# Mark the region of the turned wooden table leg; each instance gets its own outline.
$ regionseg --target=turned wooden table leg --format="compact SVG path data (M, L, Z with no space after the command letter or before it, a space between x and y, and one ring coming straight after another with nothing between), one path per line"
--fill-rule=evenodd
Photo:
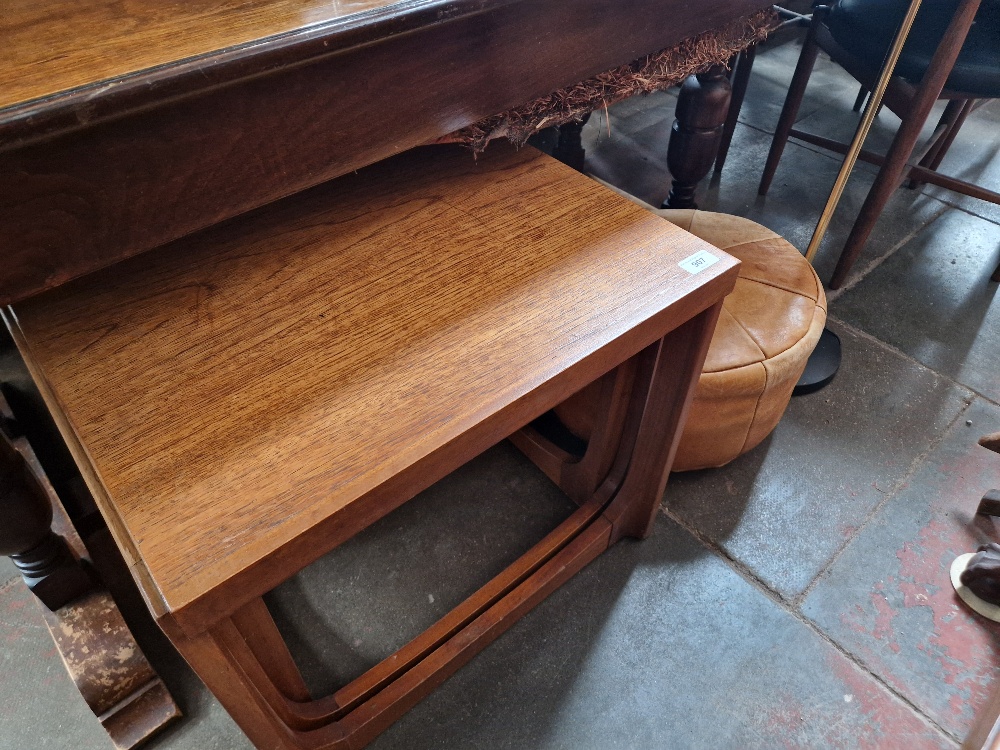
M70 678L107 733L115 750L132 750L182 715L167 689L141 651L109 592L89 572L93 570L88 553L17 422L0 394L0 553L10 556L41 603L40 611Z
M14 447L6 435L0 432L0 512L4 520L0 527L0 555L9 556L24 578L29 588L48 609L56 610L90 590L93 585L90 575L71 552L65 540L51 530L53 512L47 496L21 454Z
M673 178L671 191L662 208L697 208L694 198L697 185L710 171L717 155L730 105L732 88L723 65L717 65L702 73L688 77L682 86L675 112L675 118L668 148L668 167Z

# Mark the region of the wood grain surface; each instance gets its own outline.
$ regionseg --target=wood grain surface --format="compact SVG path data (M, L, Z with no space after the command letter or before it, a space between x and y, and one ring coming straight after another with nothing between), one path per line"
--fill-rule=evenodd
M149 54L175 61L107 80L97 67L82 75L98 82L0 109L0 247L6 255L0 266L0 304L13 302L452 132L473 123L769 6L762 0L717 0L702 4L670 0L405 0L200 56L184 58L183 44L148 32ZM68 33L91 6L121 13L154 12L151 0L109 3L89 0L65 7L69 16L51 21L61 36L57 43L40 36L31 54L42 60L76 43L118 66L129 56L83 33ZM203 0L192 0L169 11L205 17L177 36L218 37L204 48L216 46L238 13L223 23ZM21 86L15 69L0 65L0 92ZM15 18L30 12L26 0L17 0ZM293 7L276 1L253 6ZM50 33L39 16L33 24Z
M455 146L416 150L24 302L5 315L76 450L121 547L132 556L153 608L197 629L275 585L454 468L675 327L717 301L734 279L736 261L533 149L493 148L477 161ZM722 259L694 276L677 262L705 249Z
M345 17L394 5L399 0L188 0L171 3L152 0L6 0L0 6L0 67L4 86L0 86L0 109L125 76L148 69L227 50L341 20Z

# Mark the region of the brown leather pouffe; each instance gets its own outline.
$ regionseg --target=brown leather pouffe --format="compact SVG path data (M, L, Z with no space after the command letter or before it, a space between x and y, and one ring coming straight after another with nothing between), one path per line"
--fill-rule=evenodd
M758 445L777 425L789 402L794 388L826 324L826 295L814 270L797 249L774 232L750 220L729 215L693 210L656 210L646 206L669 221L743 261L734 291L727 297L706 360L673 467L675 472L721 466ZM584 403L598 395L584 392L555 410L570 431L586 439L590 429L582 415L591 411Z
M776 427L788 404L794 388L824 328L826 320L826 300L823 287L811 265L796 248L772 231L745 218L693 210L658 210L657 214L743 261L734 291L726 298L674 463L674 471L680 471L720 466L755 447Z

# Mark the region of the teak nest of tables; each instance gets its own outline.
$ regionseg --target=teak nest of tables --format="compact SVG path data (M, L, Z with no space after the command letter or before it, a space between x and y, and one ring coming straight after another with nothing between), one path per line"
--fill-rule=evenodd
M492 149L477 161L455 147L431 147L408 153L7 308L7 322L159 624L252 740L260 747L357 747L367 742L543 598L621 536L646 536L663 491L678 436L723 298L735 282L738 262L535 150ZM580 508L515 563L413 641L331 696L312 699L260 596L493 444L516 433L515 438ZM603 383L597 426L582 458L563 453L525 425L597 378Z

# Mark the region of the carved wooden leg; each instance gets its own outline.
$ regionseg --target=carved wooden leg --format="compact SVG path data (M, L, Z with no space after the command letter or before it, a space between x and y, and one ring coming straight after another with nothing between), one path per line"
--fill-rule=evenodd
M93 584L89 574L71 552L65 540L51 530L53 512L48 497L21 455L4 434L0 434L0 511L4 519L0 527L0 554L9 556L21 573L29 588L42 603L51 610L56 610L89 591Z
M78 560L90 562L84 545L24 436L8 443L6 435L0 443L0 455L10 458L7 449L12 449L17 457L13 461L28 478L24 488L35 488L33 500L44 499L44 505L33 505L34 519L48 519L41 528L55 540L61 551L55 555L70 560L66 579L57 571L58 586L51 586L52 577L43 578L36 588L51 601L40 600L42 615L70 677L118 750L126 750L139 746L180 716L180 712L166 688L139 648L109 592L92 581ZM67 603L53 609L50 595L53 591L69 597L75 580L82 589ZM16 423L8 413L3 421L6 434L19 435ZM13 526L24 528L22 515L18 524L5 525L4 532ZM6 404L0 396L0 414Z
M697 208L694 198L697 185L709 172L717 155L730 105L732 88L723 65L715 65L705 72L688 78L682 85L675 113L676 117L668 146L668 167L673 178L671 191L662 208Z
M582 145L582 129L591 116L588 112L580 121L567 123L558 128L559 136L557 145L552 154L558 160L579 171L583 171L585 160L585 150Z

